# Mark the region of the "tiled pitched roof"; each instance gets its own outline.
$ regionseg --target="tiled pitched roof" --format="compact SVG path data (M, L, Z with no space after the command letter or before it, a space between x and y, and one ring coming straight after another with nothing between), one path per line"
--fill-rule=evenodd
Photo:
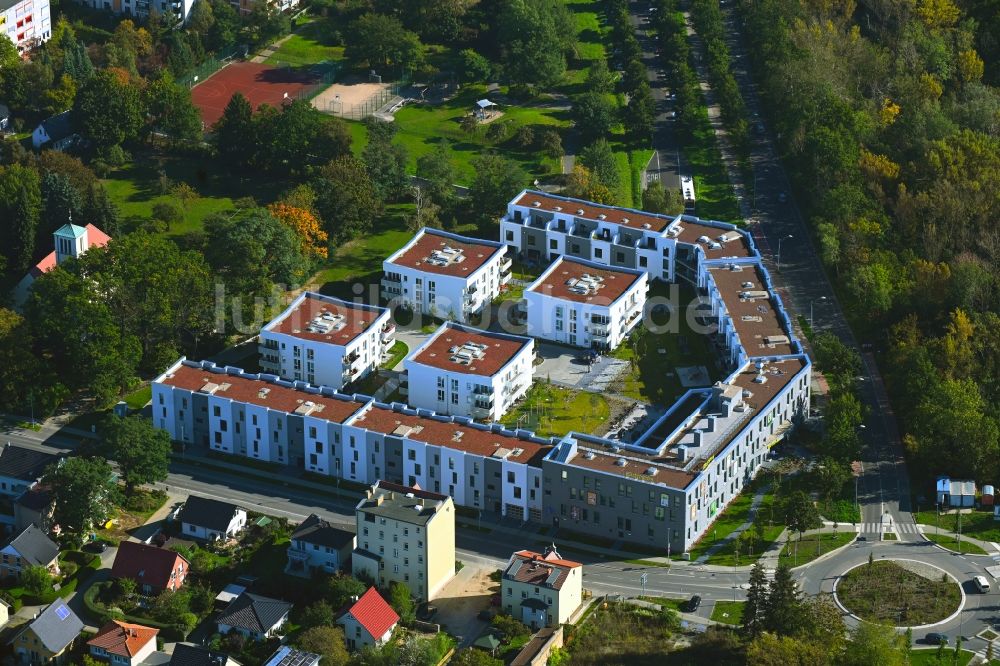
M47 466L59 460L59 456L54 454L27 448L8 443L0 449L0 475L26 481L34 481L41 477Z
M171 666L225 666L234 662L225 653L213 651L198 646L182 643L176 643L169 664Z
M112 578L128 578L135 579L140 585L146 584L156 588L166 588L169 584L178 559L182 560L188 569L188 561L177 553L173 551L137 542L123 541L119 546L113 565L111 573Z
M94 647L102 648L109 653L129 658L133 657L151 641L155 639L160 630L140 625L113 620L101 628L98 632L87 644Z
M375 587L371 587L347 611L372 637L377 639L381 637L400 620L399 616L378 592Z
M221 613L218 619L218 623L258 633L266 633L280 621L283 616L291 610L292 604L280 600L244 592Z
M348 546L353 546L355 536L353 532L335 527L329 522L312 513L308 518L299 525L291 536L291 540L298 541L330 547L338 550Z
M8 541L4 546L13 548L21 557L26 564L34 566L46 566L56 559L59 553L59 546L36 526L32 524L26 527L22 532Z

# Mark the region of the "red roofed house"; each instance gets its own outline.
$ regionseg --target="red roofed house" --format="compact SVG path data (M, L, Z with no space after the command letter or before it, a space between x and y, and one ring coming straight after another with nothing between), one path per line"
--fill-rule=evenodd
M377 591L375 587L370 587L336 622L344 627L346 644L350 650L355 651L368 646L380 646L390 639L394 628L400 619L398 615Z
M111 240L109 236L92 224L81 227L70 223L64 225L53 233L55 250L48 254L33 267L29 271L18 284L14 293L14 302L17 307L22 306L26 301L34 282L43 274L51 270L69 257L77 258L93 247L103 247Z
M112 620L101 628L95 636L87 642L91 656L116 664L128 664L128 666L135 666L145 660L155 651L157 646L156 637L159 630L141 625Z
M182 586L190 566L185 558L173 551L137 542L124 541L119 545L110 576L115 579L130 578L137 582L139 592L146 595L155 594L168 589L174 592Z
M502 574L502 607L507 613L536 630L545 626L556 626L568 622L582 601L582 567L580 563L562 559L554 545L545 549L544 554L525 550L514 552Z

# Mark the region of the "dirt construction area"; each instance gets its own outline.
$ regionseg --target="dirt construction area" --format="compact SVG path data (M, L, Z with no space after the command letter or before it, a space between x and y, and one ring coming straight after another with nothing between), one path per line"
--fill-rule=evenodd
M438 607L438 612L434 620L441 625L443 630L460 637L460 647L468 646L475 640L487 623L477 617L480 611L487 609L497 610L489 604L493 593L499 592L500 585L490 580L489 576L496 568L467 564L445 587L432 603Z
M347 114L353 109L390 88L390 83L362 83L348 84L338 83L330 86L313 98L312 103L318 110L338 115Z

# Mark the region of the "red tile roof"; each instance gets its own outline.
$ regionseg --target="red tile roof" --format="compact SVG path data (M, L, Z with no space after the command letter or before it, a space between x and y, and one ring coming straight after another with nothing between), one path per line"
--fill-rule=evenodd
M733 257L744 258L752 256L751 250L744 234L738 230L726 229L702 223L681 220L678 226L673 228L680 230L675 237L677 241L688 244L698 244L704 252L707 259L716 259L724 257ZM713 242L721 246L716 248L710 247ZM706 236L710 242L702 241Z
M675 218L638 211L606 206L581 200L567 199L549 196L539 192L527 191L513 203L531 209L550 212L558 212L567 216L583 218L589 220L618 224L633 229L644 229L647 223L650 230L658 233L666 229ZM541 205L535 206L535 201Z
M101 648L112 654L132 658L151 641L155 639L160 630L140 625L113 620L101 628L95 636L86 643L90 646Z
M360 409L363 403L306 392L257 379L216 373L182 364L171 374L164 376L162 384L197 392L204 392L241 402L290 413L306 409L304 402L312 402L313 406L308 412L308 416L342 424Z
M179 561L184 563L185 573L189 567L187 560L176 552L158 547L137 542L123 541L118 548L111 572L111 578L129 578L134 579L141 585L145 584L158 589L165 589L171 584L171 575L176 569Z
M428 342L410 359L416 362L448 371L490 377L498 372L527 346L534 342L531 338L498 334L456 326L447 322L439 328ZM453 349L470 343L487 346L483 351L483 358L473 360L468 366L452 360Z
M733 264L741 269L734 270L728 265L710 267L709 272L733 321L733 325L748 356L764 356L789 355L794 353L788 332L784 328L779 318L774 289L768 287L756 263Z
M363 306L306 292L300 298L298 305L267 325L264 330L293 336L298 338L339 345L347 345L371 327L384 311L367 306ZM343 326L337 330L330 329L329 333L308 331L311 322L324 315L343 316Z
M389 260L388 263L436 274L461 277L467 277L483 266L496 254L505 251L505 246L472 238L460 237L462 240L440 234L430 229L425 229L420 232L411 245ZM441 265L432 264L428 260L433 251L448 248L461 251L462 261Z
M378 592L375 587L371 587L347 610L355 619L373 638L378 639L399 622L400 618L397 614Z
M643 277L643 273L598 267L561 256L547 272L529 287L529 291L565 300L602 306L611 305L630 288ZM577 281L586 275L601 278L600 286L593 294L584 294L571 290L569 283Z
M350 424L386 435L392 435L487 457L504 456L506 460L540 467L542 458L552 449L551 445L541 443L448 421L443 421L395 411L385 408L373 406ZM517 456L512 453L517 449L521 450Z
M94 247L104 247L111 239L108 235L92 224L87 224L85 228L87 232L88 250ZM52 269L56 266L56 253L53 251L40 260L35 266L30 269L30 273L36 278Z

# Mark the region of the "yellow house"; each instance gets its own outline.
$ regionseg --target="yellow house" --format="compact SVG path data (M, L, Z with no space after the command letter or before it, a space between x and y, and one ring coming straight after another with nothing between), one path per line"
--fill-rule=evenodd
M357 545L352 556L352 573L375 582L382 589L394 582L404 583L417 601L428 601L434 598L454 575L455 563L455 510L453 500L447 496L379 480L356 507Z
M542 554L527 550L514 552L502 574L502 608L509 614L533 629L549 626L555 626L568 622L582 602L582 567L580 563L562 559L553 544Z
M67 653L84 627L82 622L61 598L48 606L21 630L14 637L10 642L18 662L24 664L64 664L68 657Z

